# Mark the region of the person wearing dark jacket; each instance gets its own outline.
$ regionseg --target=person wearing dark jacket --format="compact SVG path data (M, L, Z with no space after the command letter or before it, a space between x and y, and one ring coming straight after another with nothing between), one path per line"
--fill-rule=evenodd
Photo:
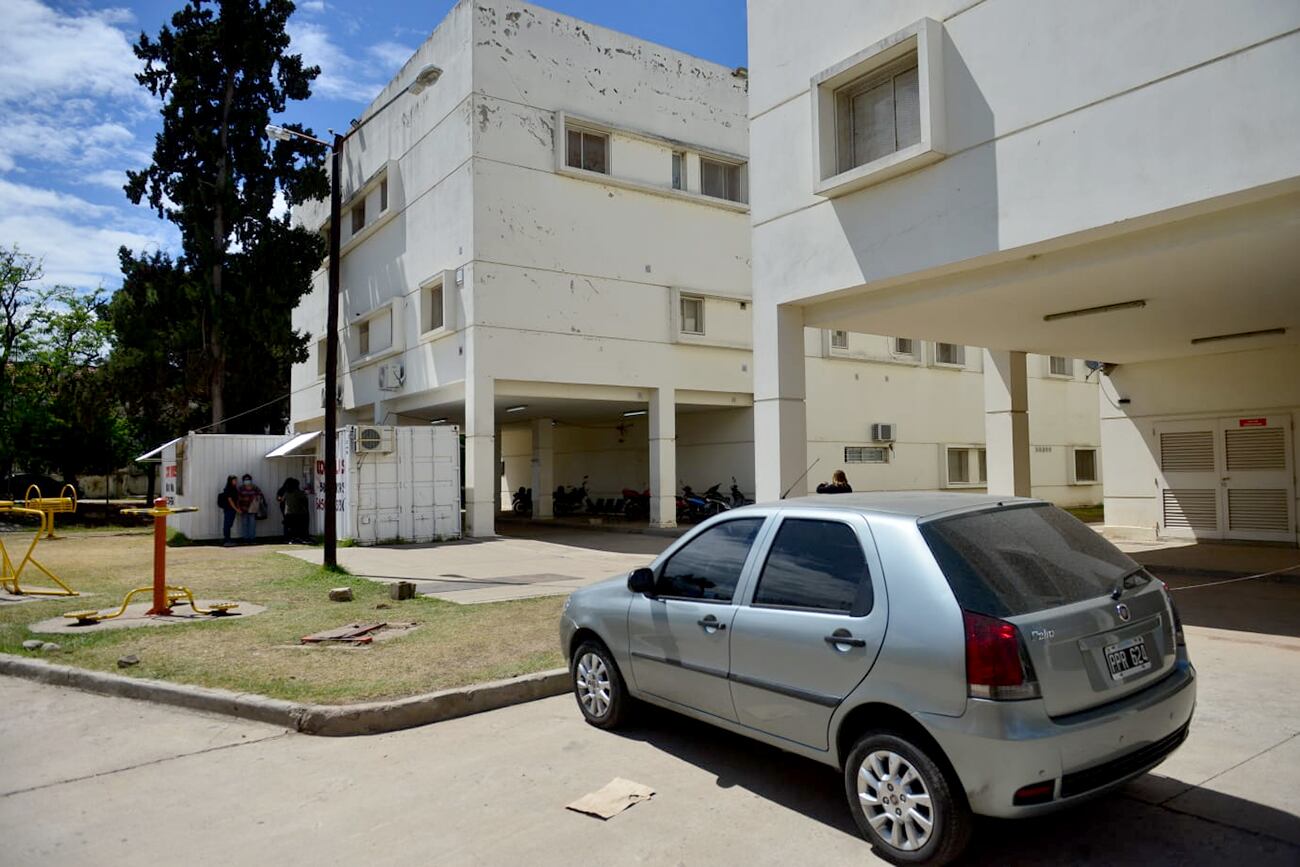
M302 491L297 478L288 478L282 487L281 499L283 512L284 534L287 541L294 544L306 544L312 541L308 538L309 502L307 495Z
M218 496L218 504L222 511L223 521L222 525L223 533L223 545L229 547L235 545L230 536L238 511L239 493L236 476L231 475L227 477L226 484Z
M832 481L829 483L822 483L817 486L816 493L821 494L829 494L852 493L852 489L843 470L836 470L832 476Z

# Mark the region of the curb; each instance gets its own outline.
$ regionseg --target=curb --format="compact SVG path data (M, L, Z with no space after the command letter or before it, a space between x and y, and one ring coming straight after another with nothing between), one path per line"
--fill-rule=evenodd
M252 694L130 677L60 665L9 654L0 654L0 673L57 686L69 687L105 695L148 701L272 724L305 734L324 736L350 736L385 733L465 716L566 693L570 688L568 669L555 669L508 679L388 701L343 705L304 704Z

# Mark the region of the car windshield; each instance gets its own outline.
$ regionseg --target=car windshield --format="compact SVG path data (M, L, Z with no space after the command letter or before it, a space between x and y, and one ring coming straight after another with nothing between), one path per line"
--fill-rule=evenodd
M941 518L922 523L920 529L962 609L999 618L1017 616L1111 594L1117 586L1124 590L1152 580L1135 562L1086 525L1052 505L1036 505L1005 508Z

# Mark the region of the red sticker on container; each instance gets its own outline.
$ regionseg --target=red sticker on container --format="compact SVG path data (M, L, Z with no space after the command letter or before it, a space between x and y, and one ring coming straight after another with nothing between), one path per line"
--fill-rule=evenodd
M1239 420L1239 427L1263 427L1267 426L1267 418L1244 418Z

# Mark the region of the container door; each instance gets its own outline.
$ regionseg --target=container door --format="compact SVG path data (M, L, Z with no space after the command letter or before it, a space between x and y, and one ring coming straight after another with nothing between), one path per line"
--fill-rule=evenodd
M1169 537L1218 539L1223 537L1224 520L1220 494L1223 461L1218 419L1172 422L1158 425L1155 431L1158 451L1159 483L1158 487L1160 516L1158 527L1159 535Z
M1264 541L1294 542L1296 537L1295 496L1290 450L1291 434L1289 419L1282 416L1257 415L1221 419L1224 462L1221 485L1226 521L1226 536L1233 539Z

